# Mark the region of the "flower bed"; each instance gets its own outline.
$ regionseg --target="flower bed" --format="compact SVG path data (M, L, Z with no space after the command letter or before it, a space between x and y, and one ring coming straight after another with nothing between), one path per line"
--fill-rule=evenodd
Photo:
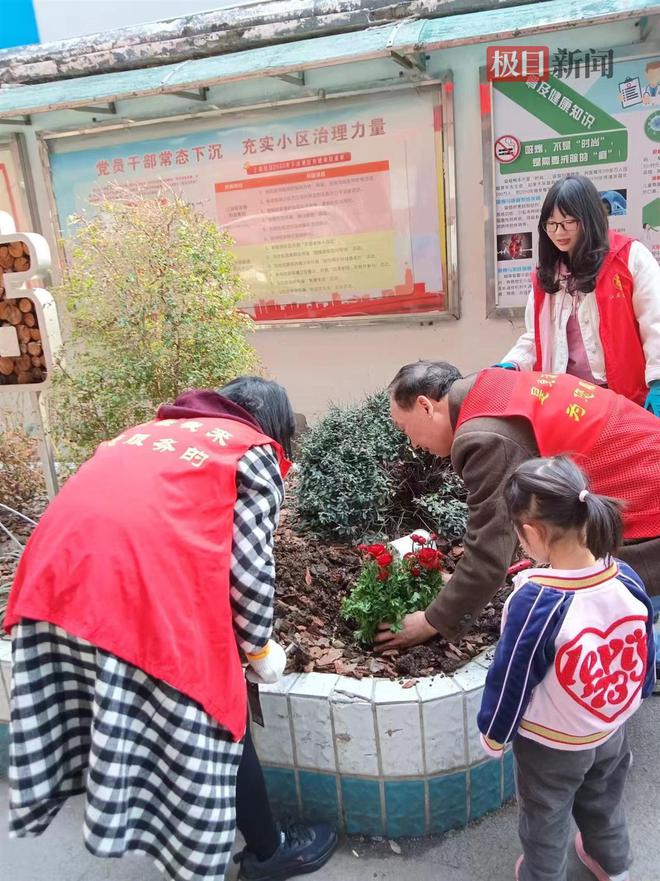
M288 668L290 672L328 672L359 678L372 675L392 678L430 676L435 674L453 672L498 640L502 605L509 589L500 590L475 622L475 626L460 642L450 643L440 638L406 650L377 655L369 648L356 643L354 637L355 624L343 618L341 614L342 601L348 595L360 572L362 556L357 550L346 546L326 543L300 535L287 526L286 516L278 533L276 545L277 582L276 595L276 636L283 645L294 645ZM460 546L446 549L445 567L451 571L462 551Z

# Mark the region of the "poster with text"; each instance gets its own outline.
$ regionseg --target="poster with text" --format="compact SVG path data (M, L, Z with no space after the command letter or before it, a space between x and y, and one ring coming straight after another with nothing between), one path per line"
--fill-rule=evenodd
M497 305L501 307L525 306L531 288L530 275L536 265L540 209L546 192L557 179L573 172L588 176L598 188L612 228L641 240L660 262L660 55L631 60L613 61L611 78L578 65L571 75L558 78L551 75L547 82L494 82L492 92L493 138L496 230L492 247L496 269Z
M107 147L55 153L51 158L54 190L62 227L66 232L71 215L92 211L106 196L112 182L155 196L166 184L233 236L237 267L251 294L244 307L257 321L302 320L442 311L447 308L443 271L444 212L442 182L441 118L438 93L427 92L376 96L367 101L338 101L308 110L246 114L238 125L137 142L126 141Z

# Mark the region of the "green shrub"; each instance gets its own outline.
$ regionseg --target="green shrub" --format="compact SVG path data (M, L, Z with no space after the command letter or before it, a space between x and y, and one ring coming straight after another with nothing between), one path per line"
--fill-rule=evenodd
M377 533L385 526L391 503L392 488L385 465L396 457L404 442L404 437L389 418L387 396L383 391L370 397L361 405L346 407L331 406L324 418L309 430L302 441L300 454L301 478L297 495L297 511L304 523L318 535L355 541L369 533Z
M465 500L465 487L446 461L412 447L390 419L388 394L382 391L367 398L362 404L342 407L332 406L326 415L304 435L298 460L302 470L295 501L298 516L306 528L322 537L349 542L385 534L390 536L401 535L422 526L447 538L458 538L456 519L458 509L450 507L446 513L438 510L436 501L442 504ZM451 527L451 536L440 527L441 521Z
M466 503L457 499L446 500L440 493L433 493L421 497L416 500L420 510L426 513L435 530L445 538L449 540L461 539L466 529L468 514L468 507ZM419 517L425 521L427 518Z
M53 430L62 460L80 462L103 440L118 434L124 427L153 418L158 405L193 387L217 387L238 374L255 371L256 357L246 338L253 322L236 308L246 292L234 269L230 238L170 191L163 192L162 198L145 198L117 189L94 218L79 218L63 280L54 293L70 314L70 330L65 352L66 360L55 373L51 403Z

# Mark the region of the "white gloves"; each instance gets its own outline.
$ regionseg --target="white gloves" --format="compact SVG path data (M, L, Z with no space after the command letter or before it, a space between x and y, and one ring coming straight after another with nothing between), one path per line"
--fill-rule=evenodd
M273 640L269 640L265 647L254 653L246 655L249 666L246 674L249 681L256 683L274 683L283 675L286 664L286 654L283 648Z

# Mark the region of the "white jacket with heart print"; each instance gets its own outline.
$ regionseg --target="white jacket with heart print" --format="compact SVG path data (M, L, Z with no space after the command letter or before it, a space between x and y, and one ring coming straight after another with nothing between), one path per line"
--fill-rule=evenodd
M603 744L638 708L642 699L652 692L655 680L655 658L652 609L640 577L628 566L619 560L600 560L595 566L582 570L532 569L514 578L514 590L504 605L501 635L487 678L478 721L482 744L489 755L497 756L516 733L559 750L580 750Z

